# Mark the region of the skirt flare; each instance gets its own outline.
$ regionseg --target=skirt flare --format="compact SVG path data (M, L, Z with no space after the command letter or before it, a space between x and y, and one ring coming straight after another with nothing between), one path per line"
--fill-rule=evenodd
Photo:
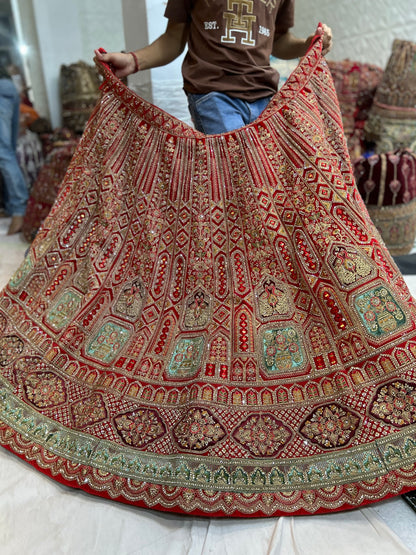
M57 199L24 260L0 295L0 443L57 481L102 496L130 504L197 515L245 517L317 513L352 508L416 488L416 304L372 222L355 185L333 82L318 39L261 116L254 123L230 133L205 136L136 95L105 68L100 98L67 171Z

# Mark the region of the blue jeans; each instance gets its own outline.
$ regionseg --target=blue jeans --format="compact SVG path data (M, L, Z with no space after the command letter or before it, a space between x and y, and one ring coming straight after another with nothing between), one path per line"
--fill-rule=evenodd
M0 78L0 170L3 178L4 188L4 199L6 212L12 216L18 215L22 217L25 213L28 197L28 190L24 177L17 160L16 152L17 142L19 131L19 116L20 100L18 92L11 79L5 78Z
M214 91L204 94L195 94L187 93L189 110L196 129L206 134L217 134L226 132L243 127L256 119L266 107L270 101L272 97L270 96L251 102L236 98L231 97L224 93Z

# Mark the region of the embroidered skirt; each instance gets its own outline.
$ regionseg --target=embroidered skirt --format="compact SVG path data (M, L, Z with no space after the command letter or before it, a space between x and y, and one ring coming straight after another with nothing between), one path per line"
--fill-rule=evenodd
M351 508L416 488L416 305L371 220L355 185L333 82L317 40L263 114L253 124L227 134L205 136L138 97L106 69L101 96L68 169L56 201L23 262L0 296L0 443L57 481L102 496L134 505L198 515L243 517L317 513Z

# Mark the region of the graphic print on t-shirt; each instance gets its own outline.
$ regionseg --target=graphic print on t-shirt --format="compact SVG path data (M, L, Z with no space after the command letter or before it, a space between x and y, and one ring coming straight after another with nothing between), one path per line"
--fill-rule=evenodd
M222 15L226 21L226 26L225 33L221 38L221 42L231 44L237 43L235 33L242 35L241 40L241 44L251 46L255 46L255 41L253 38L253 25L257 18L253 13L254 4L254 0L227 0L227 11Z
M269 13L270 13L273 11L277 4L277 0L261 0L262 3L265 4L268 9Z

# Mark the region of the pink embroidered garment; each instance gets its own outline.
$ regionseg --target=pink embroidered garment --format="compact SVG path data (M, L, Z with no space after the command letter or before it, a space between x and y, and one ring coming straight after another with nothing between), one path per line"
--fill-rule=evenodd
M101 97L68 170L56 202L23 263L4 290L0 300L0 443L57 481L98 495L140 506L199 515L241 517L320 513L355 507L416 488L416 313L414 300L370 220L354 182L332 79L317 40L261 117L249 126L223 135L205 136L136 96L106 69Z

